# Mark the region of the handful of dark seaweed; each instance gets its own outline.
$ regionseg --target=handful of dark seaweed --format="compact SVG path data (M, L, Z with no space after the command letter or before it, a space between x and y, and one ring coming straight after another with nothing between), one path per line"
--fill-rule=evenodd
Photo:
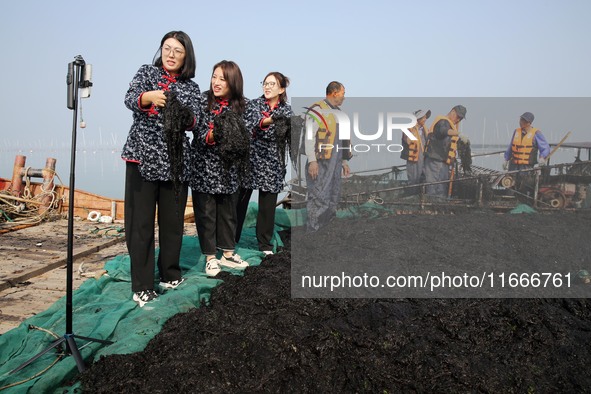
M166 141L168 154L170 165L170 173L176 195L178 195L180 188L180 184L183 174L183 161L184 155L183 148L183 144L185 137L185 129L190 126L194 118L192 111L181 103L172 91L165 92L167 99L166 105L162 111L163 117L163 124L164 136Z
M224 168L228 171L233 165L237 168L239 176L243 177L247 175L250 167L249 161L250 139L244 122L241 116L233 111L228 110L215 117L214 122L214 126L213 137L218 147Z

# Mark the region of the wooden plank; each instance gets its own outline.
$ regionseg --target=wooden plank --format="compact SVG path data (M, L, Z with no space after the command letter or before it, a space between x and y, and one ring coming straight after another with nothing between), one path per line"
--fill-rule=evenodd
M46 262L40 266L21 273L17 273L9 278L3 279L0 283L0 291L7 289L18 283L24 282L36 276L64 265L67 263L67 257L63 257L54 261ZM103 242L85 247L78 251L74 251L73 257L74 261L79 258L87 256L100 250L120 242L125 241L123 237L114 238L108 239Z

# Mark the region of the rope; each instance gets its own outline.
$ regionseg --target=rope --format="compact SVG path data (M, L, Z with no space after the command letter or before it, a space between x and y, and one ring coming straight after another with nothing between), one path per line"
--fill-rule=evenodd
M49 182L44 182L41 186L41 192L33 196L31 181L28 174L31 167L24 168L25 186L21 197L14 196L8 191L0 191L0 228L25 224L36 224L41 222L53 214L59 208L60 202L64 199L59 199L59 195L63 189L63 183L58 174L51 169L52 177ZM59 193L56 190L56 185L53 181L56 176L59 180L61 189ZM44 204L47 209L40 215L39 208ZM54 185L50 188L46 186L50 184Z
M370 203L374 203L379 205L383 205L384 202L382 198L378 197L377 195L371 194L368 199L369 204Z
M16 382L0 387L0 391L13 387L14 387L32 380L36 378L41 375L47 371L63 358L65 355L62 348L58 348L62 351L61 352L51 364L41 371L30 377L20 381ZM41 331L46 333L52 336L56 339L60 339L58 335L51 331L34 325L29 325L29 329L33 329Z
M30 167L26 167L24 171L25 184L26 184L24 191L23 189L23 194L24 198L29 199L31 198L30 183L30 178L28 175L28 171L32 168Z
M96 228L90 232L93 234L98 234L103 231L103 236L112 237L119 237L124 235L124 228L120 226L111 226L103 228L95 227ZM109 234L110 231L116 231L116 234Z
M7 221L11 222L13 221L4 211L0 209L0 211L4 217L5 217Z

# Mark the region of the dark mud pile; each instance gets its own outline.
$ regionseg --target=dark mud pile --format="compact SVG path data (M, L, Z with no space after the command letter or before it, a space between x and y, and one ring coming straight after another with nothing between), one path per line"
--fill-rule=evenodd
M400 392L495 392L516 393L591 392L591 302L587 299L290 299L290 247L265 259L260 267L247 269L244 277L223 276L225 282L213 291L211 305L172 317L142 353L110 356L96 361L81 377L84 393L175 393L270 392L278 393L359 392L387 393ZM573 255L590 257L589 245L591 214L587 212L546 215L505 216L517 226L523 221L523 234L529 234L528 229L551 238L553 242L538 242L537 247L548 253L555 253L557 244L575 235L583 252L573 251ZM504 227L491 225L483 215L461 214L454 218L464 224L456 230L466 240L482 236L484 225L488 236L503 238ZM390 218L393 233L404 239L404 225L420 225L424 237L434 239L449 216L412 216L413 221ZM502 258L514 258L516 247L507 247L498 252ZM330 230L347 232L348 227L340 225ZM423 257L431 258L427 249Z

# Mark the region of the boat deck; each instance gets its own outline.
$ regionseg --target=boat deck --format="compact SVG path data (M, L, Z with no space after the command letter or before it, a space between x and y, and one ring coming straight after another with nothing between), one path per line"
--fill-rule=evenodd
M67 228L67 220L62 219L39 224L6 233L0 235L0 310L0 334L18 326L22 321L47 308L66 294ZM123 232L117 232L123 227L123 223L106 224L83 221L74 221L74 252L73 285L76 289L88 278L102 275L105 262L116 256L127 252Z

